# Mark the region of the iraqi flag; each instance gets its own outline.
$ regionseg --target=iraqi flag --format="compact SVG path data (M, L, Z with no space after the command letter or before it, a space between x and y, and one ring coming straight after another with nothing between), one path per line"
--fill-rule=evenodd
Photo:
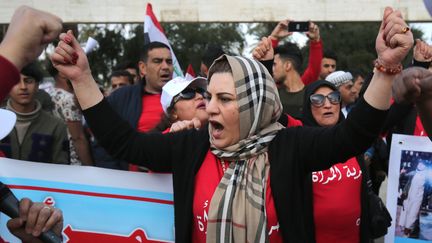
M144 37L145 43L149 43L155 41L157 41L165 44L170 47L173 61L174 70L173 77L177 77L178 76L183 77L183 73L175 55L170 44L169 43L167 38L166 37L163 29L153 13L152 6L150 3L147 3L145 19L144 24Z
M191 80L195 78L196 76L196 75L191 64L189 64L187 68L186 74L185 75L185 79L187 80Z

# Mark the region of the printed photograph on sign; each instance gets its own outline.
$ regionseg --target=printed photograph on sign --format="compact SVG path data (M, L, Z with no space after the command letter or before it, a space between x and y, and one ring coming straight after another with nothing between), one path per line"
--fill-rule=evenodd
M424 243L432 241L432 143L428 137L401 135L399 134L393 134L391 145L389 162L388 177L388 181L386 193L386 206L392 218L392 223L385 238L385 243Z
M432 240L432 153L427 152L403 150L401 153L401 157L399 181L397 207L397 211L395 235L396 236L407 238L425 240Z

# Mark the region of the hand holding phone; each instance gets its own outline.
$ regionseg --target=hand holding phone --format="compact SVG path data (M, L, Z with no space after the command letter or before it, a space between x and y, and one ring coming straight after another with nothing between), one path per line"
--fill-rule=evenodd
M305 32L309 31L309 27L310 23L309 21L291 21L293 22L289 22L288 27L288 31L291 32Z

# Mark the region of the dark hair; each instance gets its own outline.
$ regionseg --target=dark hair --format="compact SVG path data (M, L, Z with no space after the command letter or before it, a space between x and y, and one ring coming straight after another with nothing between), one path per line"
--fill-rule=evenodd
M289 42L275 48L274 52L275 54L279 54L280 58L285 61L289 61L293 64L294 68L297 72L299 72L302 64L303 62L303 58L300 50L297 44L291 43L289 43Z
M147 44L145 44L143 49L140 55L140 60L144 62L147 62L148 56L148 54L151 50L159 48L165 48L169 50L170 50L169 46L163 43L155 41L156 42L151 42Z
M325 49L327 50L324 50L323 54L323 58L326 58L335 60L337 63L338 58L337 60L337 54L333 51L329 49Z
M208 67L209 68L214 61L216 59L225 53L221 47L222 46L210 44L207 48L201 59L202 63Z
M21 74L34 78L37 83L39 83L41 80L42 82L43 76L44 76L42 72L39 68L35 63L31 63L27 65L21 70Z
M129 69L135 69L137 72L138 74L138 68L137 64L131 61L122 61L124 62L120 62L112 68L113 71L117 71Z
M224 58L220 59L218 59L218 61L213 63L213 64L209 70L208 75L208 82L210 82L212 75L216 73L232 73L232 70L230 65L225 56Z
M357 69L352 70L348 71L352 74L353 78L353 82L357 80L358 77L362 77L364 79L366 75L364 73Z
M114 77L127 77L128 80L130 84L133 84L134 82L132 75L127 71L123 70L119 70L117 71L113 71L109 77L110 82L113 76Z

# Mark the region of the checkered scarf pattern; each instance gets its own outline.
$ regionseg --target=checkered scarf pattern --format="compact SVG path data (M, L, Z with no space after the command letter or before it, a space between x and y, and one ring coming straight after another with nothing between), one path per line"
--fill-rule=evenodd
M263 65L256 61L242 57L235 57L224 55L214 62L226 59L231 67L236 89L237 100L239 107L240 139L238 143L223 149L218 149L211 145L211 151L219 158L235 162L231 163L218 186L211 200L207 225L207 242L268 242L267 225L265 206L265 190L269 172L269 164L267 150L268 145L283 126L277 122L282 112L282 107L276 86L271 76Z

